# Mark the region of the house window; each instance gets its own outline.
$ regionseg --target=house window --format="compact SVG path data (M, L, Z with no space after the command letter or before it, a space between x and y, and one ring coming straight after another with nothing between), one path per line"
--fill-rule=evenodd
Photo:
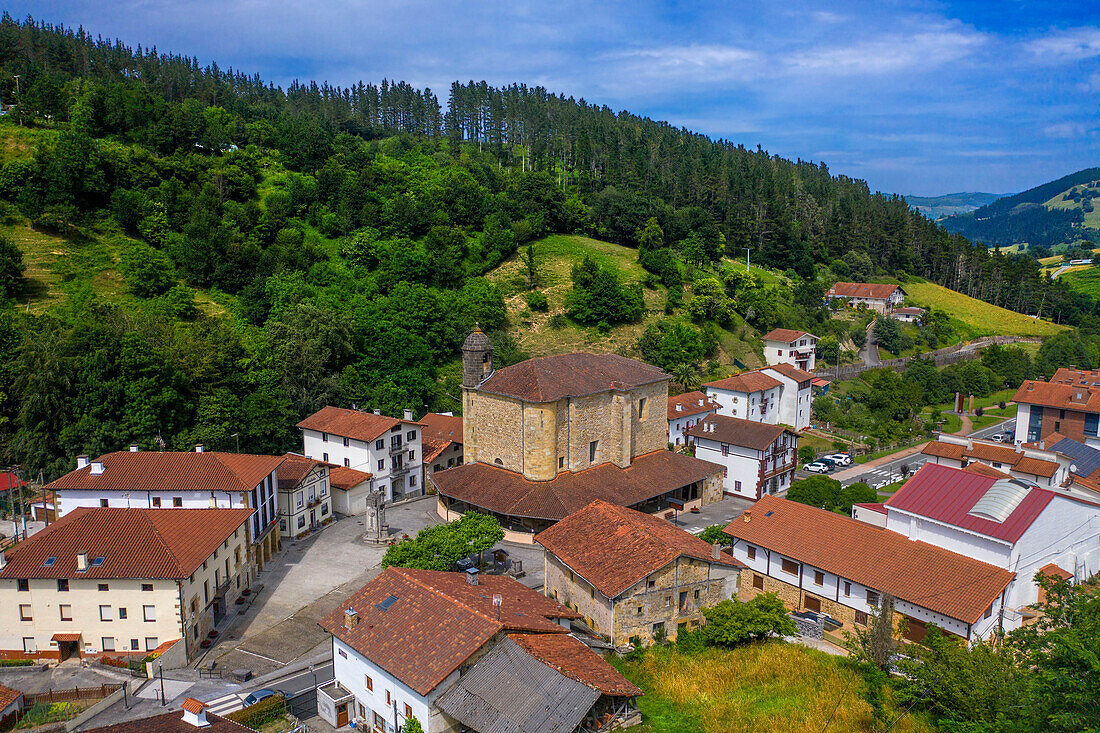
M746 548L747 558L750 560L756 560L756 550L755 546L749 545Z
M595 461L598 445L598 440L596 441L591 441L589 447L589 461L591 462Z
M868 616L865 612L861 611L855 611L855 623L859 625L867 625L868 621Z
M111 605L100 605L99 608L100 620L106 622L112 621Z
M342 441L344 447L349 447L349 438L345 437L344 437Z
M372 679L369 675L365 677L365 686L368 691L373 691L373 683Z
M754 588L758 590L763 590L764 584L763 576L754 574L752 583Z
M795 562L784 558L782 561L782 568L783 572L794 575L798 574L798 564Z
M879 596L877 592L870 590L866 590L866 602L868 605L873 607L878 605L879 601Z
M844 582L844 595L846 596L850 596L851 594L851 586L850 582L845 581L847 582Z
M123 607L118 608L118 616L119 620L123 620L127 619L127 609Z
M408 457L409 461L414 461L415 459L415 452L414 450L410 450L409 452L408 450Z
M321 436L323 442L328 442L328 437L327 433L323 432L322 431Z
M742 488L742 482L738 480L736 481L735 482L735 491L741 492Z
M993 612L993 605L991 604L986 610L983 617L987 619L991 617Z
M328 461L329 463L329 455L326 451L324 454L323 452L323 461L327 463Z
M672 597L673 596L669 595L665 597L665 607L667 608L671 607L672 603Z
M111 651L115 651L115 641L114 637L102 637L101 642L101 650L105 652Z
M286 531L287 527L286 520L281 518L280 523L280 531Z
M144 592L153 592L153 584L148 583L146 584L142 584L141 589ZM205 569L205 562L204 567Z
M101 508L105 508L109 506L109 504L108 499L101 499L100 502L100 506Z
M378 439L375 443L375 449L379 450L383 450L385 446L384 439Z
M410 705L406 703L404 706L405 716L406 720L413 718L413 713L412 709Z
M665 627L665 622L661 621L652 624L652 631L655 636L659 633L664 631Z
M379 713L375 712L374 715L374 723L376 728L383 730L385 730L385 719Z
M641 616L642 615L644 610L643 606L638 606L637 609L637 615Z
M321 516L326 516L329 512L329 506L328 504L324 504L321 508Z
M20 604L19 608L20 616L20 621L33 621L32 609L30 604Z
M392 701L390 692L387 688L386 693L386 705L389 706Z
M61 621L72 621L72 614L71 605L67 604L61 604L59 607Z
M29 579L17 579L17 590L22 592L29 591Z
M644 419L645 415L646 398L639 398L639 419Z
M564 466L564 456L559 456L558 463L558 468L563 470Z
M304 506L304 501L303 492L300 491L296 493L296 508L300 509Z
M297 524L297 528L300 529L304 528L305 524L305 514L298 516Z
M130 641L130 648L135 651L139 650L140 646L139 645L139 640L136 638L132 638Z
M182 501L182 497L173 497L173 508L181 508L183 505Z
M159 646L159 642L157 637L145 637L145 647L146 651L153 651Z
M24 652L29 653L36 652L36 641L34 637L23 637L23 648Z
M339 649L338 652L339 656L346 659L348 655L346 651L342 649Z
M822 586L824 582L824 573L820 571L814 571L814 583L819 586Z
M152 500L152 506L155 508L160 508L161 506L161 498L159 497L153 497Z
M721 455L724 457L729 455L729 448L728 444L723 443L722 445L721 443Z
M350 459L345 457L343 461L345 467L350 467Z
M650 579L652 580L647 580L647 589L651 589L655 587L655 580Z
M408 431L406 435L406 439L409 443L410 442L414 441L416 438L416 432L414 431Z
M156 618L155 609L155 605L143 605L143 613L144 621L149 622L155 622Z
M377 462L377 469L380 471L384 470L385 466L385 460L380 458Z
M411 475L409 479L409 486L414 488L417 484L417 478L415 475Z

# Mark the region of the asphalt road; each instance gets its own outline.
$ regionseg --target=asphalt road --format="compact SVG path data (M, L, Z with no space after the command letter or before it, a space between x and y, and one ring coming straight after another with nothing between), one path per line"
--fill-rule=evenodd
M842 482L846 485L862 480L872 486L890 478L896 476L899 481L901 477L901 465L908 464L911 473L916 471L926 462L927 458L918 453L893 460L869 470L865 473ZM996 434L1015 429L1016 419L1012 418L1006 421L975 431L969 437L987 439Z

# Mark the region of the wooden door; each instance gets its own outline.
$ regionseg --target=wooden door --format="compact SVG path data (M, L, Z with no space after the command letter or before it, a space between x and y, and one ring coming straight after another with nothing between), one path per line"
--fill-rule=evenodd
M926 624L921 621L905 615L906 626L904 634L904 638L908 641L918 643L922 642L926 635L927 631Z
M343 703L336 706L336 728L342 727L348 724L348 703Z
M817 613L821 611L821 604L820 599L809 595L806 595L804 599L804 605L807 610Z

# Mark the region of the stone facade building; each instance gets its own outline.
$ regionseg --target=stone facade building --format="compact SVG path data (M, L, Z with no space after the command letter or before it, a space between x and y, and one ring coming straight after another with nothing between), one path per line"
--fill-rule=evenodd
M536 542L544 546L544 593L580 614L592 630L608 639L612 644L649 643L662 634L674 639L681 628L692 628L702 623L702 609L736 596L740 566L732 556L660 518L601 501L595 501L536 536Z
M512 539L531 541L532 534L598 498L651 511L681 509L721 499L720 467L667 451L668 375L655 366L616 355L578 353L532 359L500 370L493 369L492 346L479 330L470 335L463 347L463 450L465 465L436 472L432 478L440 494L439 513L447 519L470 508L498 515Z

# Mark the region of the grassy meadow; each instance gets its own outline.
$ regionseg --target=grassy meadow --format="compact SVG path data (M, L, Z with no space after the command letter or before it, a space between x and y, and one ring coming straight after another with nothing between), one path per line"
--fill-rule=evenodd
M1048 336L1066 330L1066 326L1059 325L995 306L929 282L912 282L902 285L908 296L907 302L924 307L930 306L943 311L961 323L976 336L987 335Z
M636 729L642 733L786 733L794 731L821 731L827 724L830 730L852 732L873 731L870 707L861 696L862 679L859 673L847 667L841 658L793 644L778 642L749 645L731 650L710 649L686 655L671 647L652 649L636 660L616 659L612 662L646 694L638 700L644 723ZM923 733L935 730L923 717L911 713L901 718L892 730L898 733ZM900 709L891 716L891 720L901 713Z

